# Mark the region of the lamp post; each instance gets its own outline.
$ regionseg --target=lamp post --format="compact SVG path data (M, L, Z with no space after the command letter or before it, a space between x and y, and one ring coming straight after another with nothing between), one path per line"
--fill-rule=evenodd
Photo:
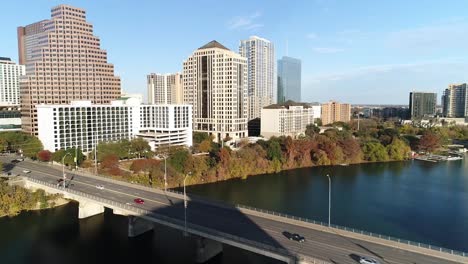
M167 155L164 155L164 162L165 160L164 165L164 191L167 191L167 167L166 163Z
M63 156L62 161L62 172L63 180L63 184L64 190L66 186L65 184L66 180L65 173L65 166L64 162L65 158L67 155L72 155L69 153L67 153Z
M331 222L330 220L331 216L331 179L329 175L330 174L325 175L328 177L329 183L329 200L328 217L328 225L330 228Z
M186 181L189 176L191 176L191 173L193 172L188 172L188 173L185 177L183 182L184 188L183 187L184 193L184 236L188 236L187 229L187 217L186 213L187 207L186 190Z

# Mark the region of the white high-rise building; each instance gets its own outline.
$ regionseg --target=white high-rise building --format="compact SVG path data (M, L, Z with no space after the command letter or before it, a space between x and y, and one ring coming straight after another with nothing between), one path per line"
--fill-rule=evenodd
M247 120L248 114L247 103L247 59L232 51L215 41L212 41L198 49L183 62L183 85L184 103L193 105L194 131L206 132L214 136L214 139L218 142L225 139L235 139L247 137Z
M84 152L88 152L94 149L96 143L114 141L125 139L129 140L135 137L140 137L148 141L153 150L161 145L184 146L190 147L192 143L192 105L141 105L139 98L123 98L119 100L112 101L110 105L99 105L91 104L91 101L73 101L68 105L36 105L38 120L38 136L46 150L53 151L71 148L77 146Z
M148 100L148 104L180 104L183 102L182 89L182 77L180 73L170 74L164 74L152 73L147 76Z
M239 51L242 56L247 58L248 66L248 109L249 107L248 116L249 120L260 117L262 108L276 102L276 87L275 52L273 43L263 38L252 36L247 40L242 40L240 43Z
M19 93L19 84L20 76L25 75L25 66L17 64L11 61L11 59L9 58L0 57L0 106L18 106L20 102L19 101L20 94Z

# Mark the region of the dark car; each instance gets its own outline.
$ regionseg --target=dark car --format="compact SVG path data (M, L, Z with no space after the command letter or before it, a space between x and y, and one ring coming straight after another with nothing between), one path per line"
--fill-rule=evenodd
M283 235L290 240L295 240L293 241L301 242L301 243L305 241L305 237L302 236L296 233L292 233L285 231L284 230Z
M144 204L144 200L140 198L136 198L135 200L134 198L134 202L138 204Z

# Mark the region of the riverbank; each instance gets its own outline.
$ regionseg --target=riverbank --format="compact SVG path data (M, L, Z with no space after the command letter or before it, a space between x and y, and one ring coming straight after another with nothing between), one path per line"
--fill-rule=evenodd
M0 182L0 217L8 216L10 217L15 216L24 211L30 211L37 210L48 209L64 205L68 203L69 201L63 198L62 195L58 194L49 195L45 193L45 191L41 189L32 192L20 186L12 185L8 184L7 180L2 179Z

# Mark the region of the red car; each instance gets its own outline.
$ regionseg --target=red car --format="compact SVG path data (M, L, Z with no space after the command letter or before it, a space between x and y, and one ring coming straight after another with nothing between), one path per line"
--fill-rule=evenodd
M134 202L138 204L144 204L144 200L140 198L136 198L135 200L134 198Z

